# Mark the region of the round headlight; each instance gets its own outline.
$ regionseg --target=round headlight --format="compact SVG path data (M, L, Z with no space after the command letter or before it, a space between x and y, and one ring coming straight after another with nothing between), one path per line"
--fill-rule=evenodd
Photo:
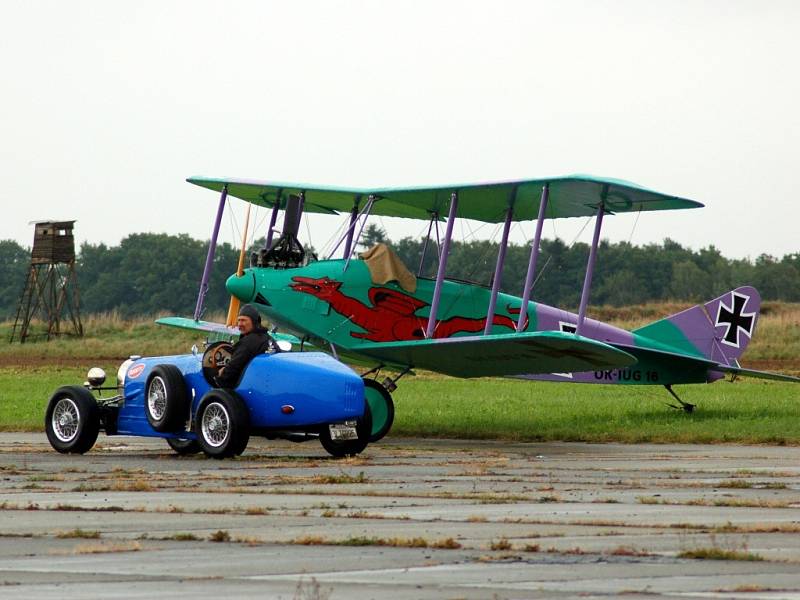
M105 371L101 368L97 367L93 367L88 371L87 378L88 381L91 386L96 387L102 386L106 379L106 375Z

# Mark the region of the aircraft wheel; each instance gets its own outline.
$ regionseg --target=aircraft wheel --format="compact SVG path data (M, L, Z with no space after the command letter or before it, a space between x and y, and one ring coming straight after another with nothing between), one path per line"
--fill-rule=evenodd
M147 380L145 388L145 400L144 404L145 412L148 421L155 431L162 432L169 432L182 430L188 415L188 397L182 373L173 365L159 365L154 367Z
M60 453L72 453L83 454L92 448L98 437L100 426L100 412L95 399L87 389L79 386L65 386L58 389L49 400L45 418L45 428L48 439L52 447Z
M190 440L174 438L167 438L166 440L169 446L179 455L189 455L196 454L202 451L200 444L197 440Z
M200 446L204 453L210 457L220 459L243 454L249 440L249 412L243 401L233 392L222 389L212 389L202 398L195 417L195 428Z
M372 419L372 427L369 442L372 443L376 442L383 438L389 431L393 423L395 411L392 397L382 384L372 379L364 379L365 393L366 400L370 408Z
M322 428L319 437L320 442L324 449L331 455L338 458L348 456L354 456L361 453L368 445L372 427L372 420L369 405L365 400L365 408L363 416L357 419L356 425L357 439L349 440L333 440L331 434L330 425Z

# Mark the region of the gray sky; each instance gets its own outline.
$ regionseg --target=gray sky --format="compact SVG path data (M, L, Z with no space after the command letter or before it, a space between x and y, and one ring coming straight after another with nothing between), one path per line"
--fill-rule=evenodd
M223 176L355 186L409 186L585 173L627 179L656 190L702 201L707 209L643 214L634 230L635 216L606 218L603 238L646 243L669 237L696 249L713 243L729 257L798 252L798 148L800 144L800 2L643 2L244 2L47 2L6 0L0 4L4 32L0 39L0 166L4 215L0 235L30 245L34 231L27 221L49 218L77 218L77 239L114 244L130 232L155 231L209 238L217 195L183 182L190 175ZM314 244L321 248L341 220L316 215L310 222ZM572 219L548 224L545 235L572 241L585 221ZM424 223L383 218L391 238L420 233ZM525 223L512 234L516 242L532 236L533 223ZM233 227L226 218L220 239L234 242ZM244 207L238 200L232 205L240 222ZM478 235L489 237L497 228L484 226ZM458 239L476 223L456 228ZM579 238L589 241L591 226Z

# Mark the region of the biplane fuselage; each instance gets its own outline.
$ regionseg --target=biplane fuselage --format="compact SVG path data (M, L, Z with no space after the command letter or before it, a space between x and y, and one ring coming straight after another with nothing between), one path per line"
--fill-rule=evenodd
M373 283L368 269L363 260L321 260L299 268L281 269L253 267L245 270L242 276L230 276L227 289L243 302L253 303L282 331L287 331L319 347L333 347L333 351L351 358L375 362L369 347L395 342L416 342L425 340L435 280L419 277L414 293L403 289L397 282ZM512 376L524 378L592 383L652 384L703 383L721 376L700 365L687 365L678 360L664 361L648 355L647 350L665 350L665 344L594 319L586 319L583 336L599 341L622 346L637 357L637 364L576 372L543 373L532 368L530 373L520 372ZM438 316L432 340L471 338L484 335L490 288L467 282L444 280ZM499 292L489 335L515 334L519 325L519 332L556 332L575 333L577 314L540 303L529 301L525 317L520 324L521 297ZM671 339L674 345L668 350L702 358L702 352L676 328ZM463 355L452 359L444 348L434 363L412 365L447 372L453 360L464 361ZM404 367L410 365L388 362L389 366Z

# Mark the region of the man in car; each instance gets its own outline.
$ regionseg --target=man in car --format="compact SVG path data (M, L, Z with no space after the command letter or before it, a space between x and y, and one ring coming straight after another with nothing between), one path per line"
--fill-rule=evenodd
M251 360L257 355L267 352L274 351L275 347L274 341L261 323L261 317L257 309L249 304L244 304L239 311L237 321L237 326L242 335L233 348L232 358L225 367L221 368L216 379L219 386L225 388L234 387L238 382L242 373Z

